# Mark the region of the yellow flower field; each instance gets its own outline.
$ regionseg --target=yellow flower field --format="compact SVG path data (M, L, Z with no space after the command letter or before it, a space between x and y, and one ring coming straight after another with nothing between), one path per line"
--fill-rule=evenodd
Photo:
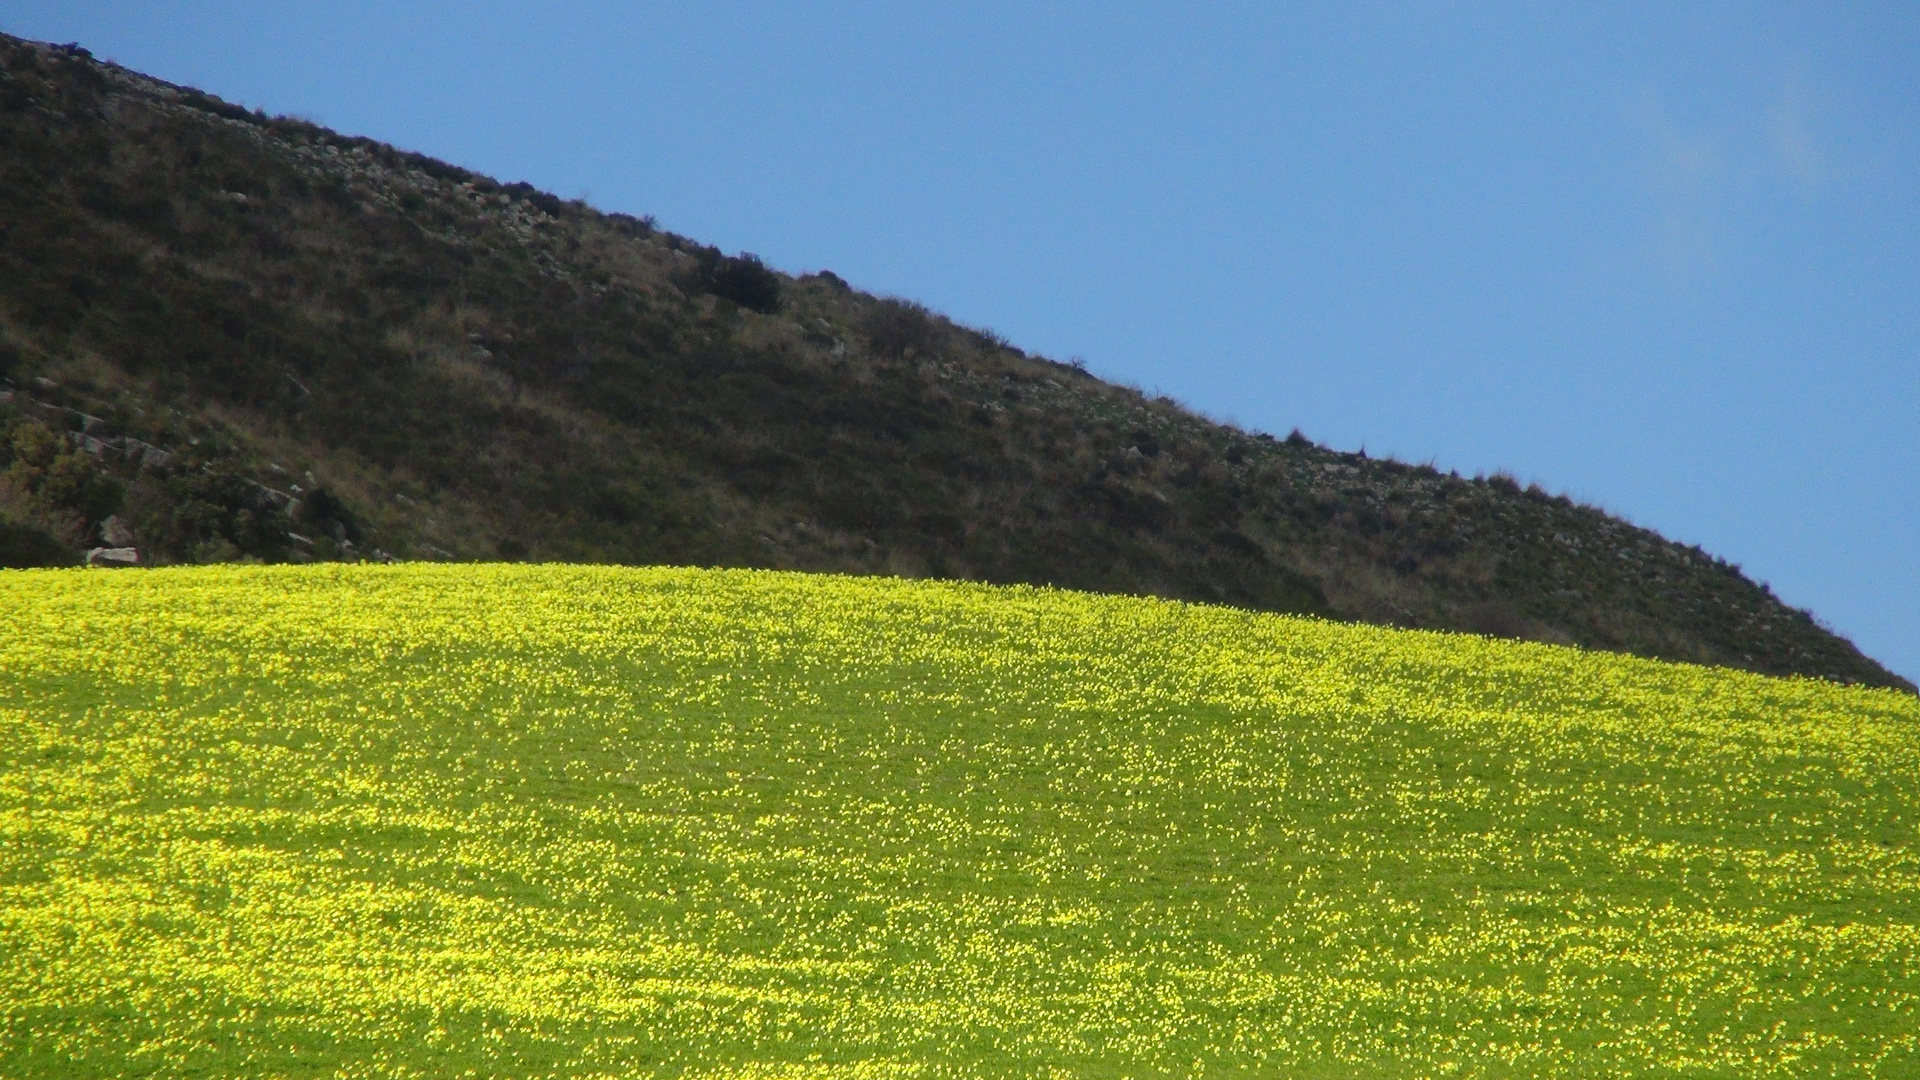
M1460 636L1383 630L1147 600L1032 589L738 571L410 565L0 572L0 1075L11 1077L1179 1077L1920 1076L1920 701L1908 696Z

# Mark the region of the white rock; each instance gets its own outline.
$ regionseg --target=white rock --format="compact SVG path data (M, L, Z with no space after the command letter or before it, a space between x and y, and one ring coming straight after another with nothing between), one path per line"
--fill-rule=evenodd
M101 524L100 531L101 539L108 549L131 549L134 539L134 534L128 521L116 514L109 517Z

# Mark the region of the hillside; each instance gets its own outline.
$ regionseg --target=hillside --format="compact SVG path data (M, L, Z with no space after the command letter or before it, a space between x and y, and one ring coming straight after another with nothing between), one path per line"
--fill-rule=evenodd
M0 1074L49 1076L950 1077L1913 1077L1920 1074L1920 704L1910 695L1524 644L1051 590L763 572L410 564L401 566L183 567L145 573L0 572Z
M93 60L82 49L0 41L0 565L68 562L91 548L129 549L141 563L361 559L517 559L788 568L1036 583L1209 601L1411 627L1440 627L1912 690L1911 685L1720 559L1503 477L1466 478L1239 430L1021 350L902 300L864 295L827 271L796 278L621 216L288 118L269 118Z

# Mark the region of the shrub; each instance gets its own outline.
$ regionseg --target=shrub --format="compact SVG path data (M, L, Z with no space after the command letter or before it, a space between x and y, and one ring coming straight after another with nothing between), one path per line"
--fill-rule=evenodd
M559 217L565 213L566 203L557 196L539 190L529 183L523 181L504 185L501 190L512 197L528 203L538 210L550 216Z
M293 519L296 523L322 536L331 535L337 539L351 540L357 543L363 538L357 521L345 504L322 486L307 494L300 503Z
M0 518L0 567L17 568L69 565L77 561L75 553L53 536L40 529Z
M639 217L619 212L605 214L605 220L617 230L626 235L638 237L650 235L656 231L657 221L651 214Z
M1007 352L1023 357L1027 355L1024 351L1000 334L990 329L964 328L966 335L971 338L975 346L983 351L992 352Z
M774 314L780 307L781 283L778 275L764 265L756 255L743 252L738 258L720 258L711 273L709 289L715 295L762 314Z
M918 302L888 297L870 307L860 323L875 351L883 357L901 359L912 353L926 354L934 351L938 336L938 327L931 312Z

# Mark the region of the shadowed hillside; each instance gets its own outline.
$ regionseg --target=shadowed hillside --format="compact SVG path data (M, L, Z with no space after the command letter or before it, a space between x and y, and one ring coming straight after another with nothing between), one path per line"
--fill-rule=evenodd
M1239 430L1021 350L906 301L862 294L828 272L794 278L655 227L297 120L268 117L92 60L84 50L0 39L0 546L0 565L100 560L528 559L780 567L1025 582L1175 597L1400 625L1450 628L1909 689L1910 685L1719 559L1503 477L1469 479Z

